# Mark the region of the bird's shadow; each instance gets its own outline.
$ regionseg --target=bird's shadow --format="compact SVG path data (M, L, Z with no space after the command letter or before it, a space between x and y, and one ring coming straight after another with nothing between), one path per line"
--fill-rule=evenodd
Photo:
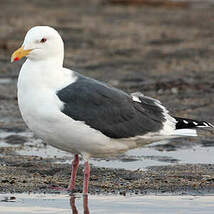
M72 214L78 214L78 210L75 203L76 197L75 195L71 195L70 198L70 205L72 212ZM83 195L83 213L85 214L89 214L88 201L88 195Z

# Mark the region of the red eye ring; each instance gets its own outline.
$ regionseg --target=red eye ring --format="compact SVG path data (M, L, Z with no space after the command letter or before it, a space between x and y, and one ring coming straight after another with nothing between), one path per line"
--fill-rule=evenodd
M48 40L46 38L42 38L40 41L40 43L44 43Z

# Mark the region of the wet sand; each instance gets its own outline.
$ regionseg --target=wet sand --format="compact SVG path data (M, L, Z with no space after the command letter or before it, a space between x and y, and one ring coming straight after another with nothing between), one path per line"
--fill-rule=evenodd
M173 115L204 120L214 123L214 63L213 59L214 47L214 30L213 26L214 14L214 7L194 7L178 8L113 5L96 0L86 1L72 1L68 0L56 1L34 1L20 0L18 4L16 0L1 0L0 65L0 133L14 133L12 137L1 135L0 144L0 192L56 192L52 187L57 186L66 187L69 179L70 171L70 164L57 164L53 159L32 155L18 155L16 147L24 147L25 143L37 141L35 137L21 136L17 133L29 133L18 111L16 92L17 75L23 60L15 64L10 64L10 54L20 45L27 30L34 25L50 25L59 30L65 42L65 66L78 71L83 74L106 82L113 86L120 88L128 92L140 91L161 101L171 111ZM135 171L97 167L92 167L90 186L90 193L101 193L106 192L124 194L131 193L138 194L167 192L172 193L204 193L213 192L214 179L214 164L174 164L174 165L149 167L146 171L139 170ZM160 145L158 149L166 151L172 149L188 148L190 142L200 145L202 141L213 147L213 131L204 132L199 141L187 140ZM83 174L80 166L77 182L77 191L81 191ZM12 146L4 146L5 142Z

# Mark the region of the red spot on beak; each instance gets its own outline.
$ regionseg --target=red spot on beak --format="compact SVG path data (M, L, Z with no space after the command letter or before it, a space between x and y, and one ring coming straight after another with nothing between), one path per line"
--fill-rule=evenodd
M18 61L19 59L17 56L14 60L14 61Z

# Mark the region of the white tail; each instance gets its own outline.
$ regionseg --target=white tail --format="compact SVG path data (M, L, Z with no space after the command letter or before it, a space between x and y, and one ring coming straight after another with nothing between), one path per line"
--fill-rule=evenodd
M197 133L198 132L194 129L178 129L174 131L173 135L178 136L198 136Z

